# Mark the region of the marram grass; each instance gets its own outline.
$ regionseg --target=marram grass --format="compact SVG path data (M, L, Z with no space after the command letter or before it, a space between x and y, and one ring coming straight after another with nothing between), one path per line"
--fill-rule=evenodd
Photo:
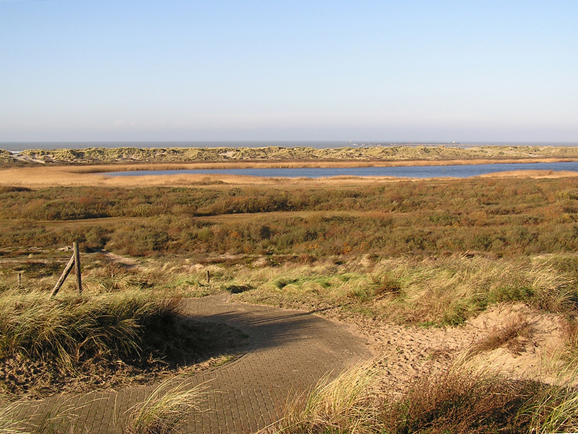
M147 399L132 407L129 411L128 419L123 430L123 434L169 434L174 432L182 418L186 415L202 411L201 406L204 393L204 385L202 384L192 387L185 382L175 385L175 380L160 384Z
M574 311L577 297L576 276L556 267L554 262L564 260L564 255L548 258L492 259L481 257L454 256L446 258L418 260L406 258L395 258L381 261L369 268L365 268L356 263L337 265L328 262L314 266L294 264L273 268L236 270L235 277L222 283L223 288L233 285L255 288L238 296L245 301L285 306L325 308L330 307L384 317L402 324L458 325L482 312L489 306L500 303L521 302L550 312L569 313Z
M461 434L497 432L515 434L563 432L575 432L578 428L578 389L565 386L554 386L527 380L511 380L491 371L455 366L444 374L436 376L424 375L408 385L402 395L393 395L387 390L381 389L370 366L356 366L330 382L323 380L309 393L287 405L283 417L259 432L263 434L385 433L390 434L428 433L444 433Z
M360 364L342 373L335 380L330 380L327 376L321 379L311 391L288 401L283 418L277 422L259 432L265 434L280 433L365 433L378 428L375 411L372 405L371 397L372 393L372 383L376 374L370 366Z
M139 354L146 343L145 337L148 325L157 320L178 314L178 301L153 296L148 292L136 290L86 296L64 293L50 300L46 292L34 291L26 293L14 290L3 293L0 299L0 359L13 357L53 363L61 372L73 372L76 366L82 361L93 358L121 359Z

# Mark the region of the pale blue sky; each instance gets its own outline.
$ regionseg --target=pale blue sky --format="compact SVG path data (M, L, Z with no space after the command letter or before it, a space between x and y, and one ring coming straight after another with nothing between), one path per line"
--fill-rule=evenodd
M464 141L578 141L578 4L577 0L389 1L327 1L43 0L0 0L0 141L247 140Z

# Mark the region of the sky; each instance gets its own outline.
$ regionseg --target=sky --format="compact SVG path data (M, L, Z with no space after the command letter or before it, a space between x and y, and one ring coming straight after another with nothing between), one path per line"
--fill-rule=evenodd
M578 142L578 2L557 0L394 0L390 1L300 0L0 0L0 141L326 141L387 142Z

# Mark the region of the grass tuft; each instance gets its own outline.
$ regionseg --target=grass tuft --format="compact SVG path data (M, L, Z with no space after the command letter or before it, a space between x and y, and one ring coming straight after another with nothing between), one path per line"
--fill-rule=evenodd
M364 365L359 365L343 373L331 382L326 376L308 393L293 399L288 402L283 419L261 431L263 433L325 433L336 432L360 433L365 432L364 427L370 423L374 415L370 404L371 392L371 384L375 374L371 367Z
M474 356L483 352L494 350L501 347L505 347L513 353L518 355L522 351L523 345L523 340L529 337L532 331L531 325L521 316L512 318L502 326L496 327L486 336L473 344L468 351L468 356Z
M193 328L181 321L180 300L175 298L163 298L148 291L136 290L78 296L74 294L64 293L50 300L47 293L40 291L11 290L4 293L0 302L0 386L9 394L33 393L37 397L58 390L58 384L63 385L73 378L85 378L98 384L105 378L123 382L123 373L142 371L153 372L170 363L185 363L192 354L202 354L201 341Z
M198 412L202 411L200 406L203 395L203 384L190 388L185 383L175 386L171 386L175 381L170 381L159 386L154 391L144 402L138 404L129 410L129 419L123 431L124 434L169 434L175 431L178 424L185 415L189 415L193 412Z

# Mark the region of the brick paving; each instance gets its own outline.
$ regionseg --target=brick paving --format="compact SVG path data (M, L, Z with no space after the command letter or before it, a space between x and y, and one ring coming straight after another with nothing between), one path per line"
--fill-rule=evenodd
M213 296L186 301L186 312L197 320L226 324L239 328L249 335L251 342L248 353L236 360L220 367L190 375L181 384L184 388L199 385L204 389L202 406L204 410L200 412L193 411L182 420L182 433L252 433L277 420L286 401L296 393L312 386L325 375L335 375L357 362L372 357L364 339L353 334L348 326L321 318L311 313L237 303L227 303L227 296ZM66 395L22 403L17 407L15 418L38 426L50 418L52 426L68 433L118 433L127 411L138 402L144 401L155 389L155 385L128 388L117 391L103 391L80 395Z

